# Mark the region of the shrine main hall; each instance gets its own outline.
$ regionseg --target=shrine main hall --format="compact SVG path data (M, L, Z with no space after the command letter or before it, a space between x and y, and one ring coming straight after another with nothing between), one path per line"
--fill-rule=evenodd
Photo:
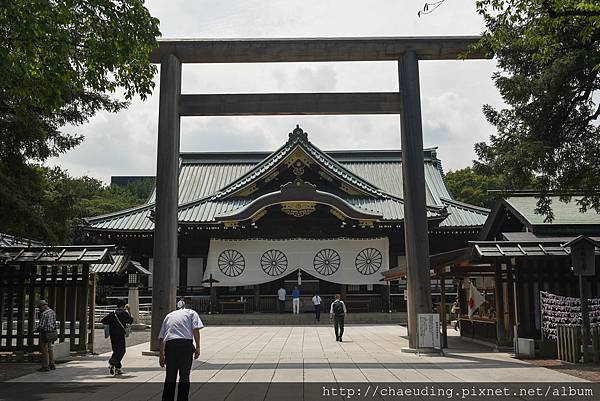
M405 263L402 152L397 150L323 151L310 141L306 132L297 126L282 147L272 152L221 152L181 153L179 167L178 242L177 292L199 308L206 310L209 298L217 312L220 306L243 300L243 312L273 312L277 310L277 290L282 286L289 294L296 285L301 291L304 311L312 308L309 298L316 292L327 302L337 293L342 293L350 307L366 312L406 310L402 281L384 282L383 272ZM463 248L476 239L490 211L454 200L444 180L442 165L435 148L424 149L424 163L430 255ZM87 219L85 228L90 243L116 244L122 253L153 271L154 192L145 204L134 208ZM152 283L150 278L141 290L150 294Z

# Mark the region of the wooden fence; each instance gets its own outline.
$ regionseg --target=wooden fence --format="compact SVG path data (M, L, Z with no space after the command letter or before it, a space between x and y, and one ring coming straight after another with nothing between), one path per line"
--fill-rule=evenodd
M84 351L88 349L88 343L93 341L88 335L92 329L88 317L93 309L93 282L90 278L89 265L53 266L20 265L22 266L0 266L0 351L23 351L28 352L39 349L39 336L35 331L39 318L37 308L40 299L45 299L56 314L57 320L58 342L70 342L71 351Z
M579 363L583 362L582 337L580 326L571 326L559 325L557 328L557 343L558 359L572 363ZM592 327L590 331L591 336L592 354L592 360L596 363L600 361L600 327Z

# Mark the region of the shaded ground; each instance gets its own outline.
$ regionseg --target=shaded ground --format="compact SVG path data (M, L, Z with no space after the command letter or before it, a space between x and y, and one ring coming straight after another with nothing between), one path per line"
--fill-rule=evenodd
M40 365L32 363L0 363L0 382L6 381L25 375L35 372L40 366Z
M559 360L547 359L535 359L526 361L534 365L554 370L580 378L594 382L600 382L600 364L589 364L583 365L567 363Z
M36 372L40 365L36 363L26 363L0 363L0 382L6 381L32 373ZM110 338L105 340L103 330L95 330L94 351L97 354L101 354L111 352ZM150 341L150 330L146 330L144 331L133 331L127 341L127 346L130 347ZM71 359L75 360L80 357L74 357Z

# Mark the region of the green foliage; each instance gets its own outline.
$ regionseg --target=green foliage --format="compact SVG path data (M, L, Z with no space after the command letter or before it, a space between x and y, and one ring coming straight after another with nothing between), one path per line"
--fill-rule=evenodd
M68 237L67 228L49 227L45 217L52 213L52 219L69 218L69 210L46 210L46 202L60 206L73 206L72 193L60 194L61 187L69 181L52 175L61 173L50 171L43 175L37 166L52 156L57 156L78 145L84 139L80 135L61 132L61 128L67 125L77 128L100 110L115 112L127 106L127 101L138 95L143 99L151 93L156 67L150 63L149 54L156 45L156 37L160 35L157 19L151 16L141 0L0 0L0 213L0 229L20 235L42 238L51 241ZM118 100L109 95L118 91L124 93L125 101ZM97 182L80 182L81 189L97 186Z
M490 208L493 206L495 200L509 195L511 191L520 190L531 190L537 186L535 177L526 177L518 184L513 182L509 182L505 175L496 173L485 168L485 166L480 165L476 167L468 167L452 171L445 174L445 179L449 189L456 200L474 205Z
M572 0L477 0L477 10L484 18L487 28L478 46L496 57L500 71L494 74L493 78L508 108L499 111L487 105L483 109L486 118L496 127L497 133L491 136L489 142L475 144L479 160L475 167L503 175L516 188L524 186L532 176L536 176L535 189L543 193L536 210L550 220L554 217L546 195L551 192L562 194L563 200L567 200L574 190L585 195L579 203L582 209L593 208L600 213L600 128L597 121L600 111L596 102L600 85L599 69L600 63L600 4L596 1Z
M147 198L151 189L146 193L142 193L140 187L128 187L105 186L101 181L88 177L74 178L69 176L65 170L55 168L36 167L26 171L31 174L19 177L19 185L27 178L25 189L36 189L35 193L28 190L26 198L19 197L23 191L11 191L15 195L10 204L1 204L0 209L0 225L2 232L8 232L14 235L43 241L50 244L59 244L71 243L78 239L83 218L114 212L129 208L143 203ZM5 179L5 175L0 174L0 180Z
M150 195L154 189L155 185L155 177L142 177L144 178L137 179L128 183L124 188L128 192L132 194L139 199L146 200Z
M503 177L497 175L479 174L471 167L467 167L462 169L451 171L445 174L445 179L450 191L456 200L474 205L491 208L494 199L498 197L498 193L488 193L488 190L505 190L505 181Z

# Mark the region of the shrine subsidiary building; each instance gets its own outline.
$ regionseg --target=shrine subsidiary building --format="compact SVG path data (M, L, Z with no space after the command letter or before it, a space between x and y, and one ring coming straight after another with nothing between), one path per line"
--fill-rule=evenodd
M290 293L294 286L299 286L303 296L309 297L317 290L326 301L337 292L342 292L350 303L369 311L403 310L398 282L389 285L382 281L382 273L402 263L404 255L402 151L322 151L309 141L306 133L296 127L285 144L272 153L258 152L184 153L180 155L179 184L179 240L177 277L178 293L202 304L209 294L208 281L213 280L212 298L217 302L244 297L249 311L275 311L277 288L284 287ZM468 241L476 239L490 210L462 203L453 199L444 181L441 163L434 148L424 150L428 223L431 255L467 246ZM144 205L119 212L87 219L86 230L91 243L115 243L133 259L153 270L154 193ZM151 278L147 290L151 291Z

